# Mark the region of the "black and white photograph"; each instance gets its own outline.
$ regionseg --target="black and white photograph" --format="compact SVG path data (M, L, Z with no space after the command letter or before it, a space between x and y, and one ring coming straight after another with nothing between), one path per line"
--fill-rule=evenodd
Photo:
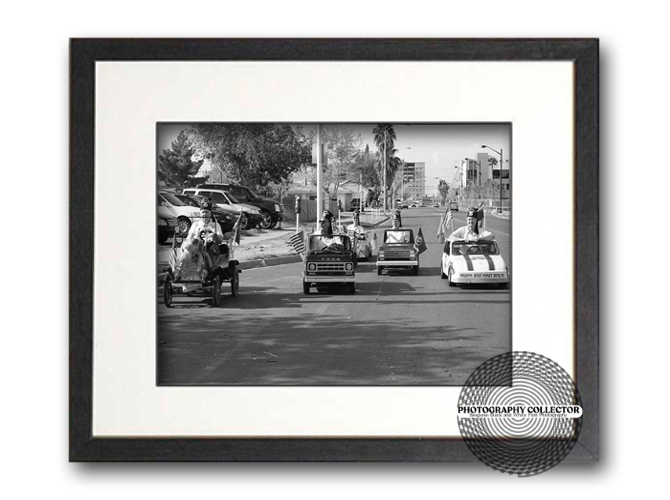
M512 350L511 192L512 186L511 123L167 123L156 125L157 229L157 386L460 386L483 361Z

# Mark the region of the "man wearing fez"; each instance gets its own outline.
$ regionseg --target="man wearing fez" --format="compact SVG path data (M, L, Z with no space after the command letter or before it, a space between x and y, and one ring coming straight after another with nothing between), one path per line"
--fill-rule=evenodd
M469 207L467 214L467 224L457 229L449 236L449 240L453 241L458 240L472 241L487 240L492 240L496 237L491 232L484 229L480 229L478 222L479 217L478 210L473 207Z

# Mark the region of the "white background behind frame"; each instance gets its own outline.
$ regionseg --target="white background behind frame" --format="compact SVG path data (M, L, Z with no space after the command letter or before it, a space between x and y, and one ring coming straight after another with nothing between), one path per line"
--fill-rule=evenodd
M93 433L95 437L150 436L376 436L458 436L455 411L459 387L275 387L155 387L156 344L155 209L156 122L224 121L277 122L512 122L513 147L513 349L538 352L551 358L572 374L573 360L573 123L573 68L570 62L100 62L96 64L95 264ZM549 238L553 246L540 252L522 244L531 230ZM538 207L547 207L547 186L551 186L551 203L562 210L543 210L541 228L537 219ZM538 280L537 271L551 262L550 279Z

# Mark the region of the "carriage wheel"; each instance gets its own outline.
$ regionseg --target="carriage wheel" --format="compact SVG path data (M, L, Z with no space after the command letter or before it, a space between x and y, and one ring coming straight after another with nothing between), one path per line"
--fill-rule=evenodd
M172 305L173 294L172 291L172 286L171 284L172 280L170 277L166 277L164 283L163 300L166 307L170 308Z
M221 284L220 277L217 275L214 280L212 286L212 302L214 307L218 307L220 302L221 290Z
M234 269L233 272L231 279L231 292L232 296L238 296L239 294L239 271L236 269Z

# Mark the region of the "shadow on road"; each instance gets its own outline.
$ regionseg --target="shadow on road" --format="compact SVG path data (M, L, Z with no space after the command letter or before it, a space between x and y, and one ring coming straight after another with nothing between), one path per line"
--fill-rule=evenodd
M192 319L177 315L158 317L158 362L157 381L159 385L294 385L309 386L332 385L354 386L363 385L462 385L474 369L488 358L508 351L511 347L499 332L479 332L448 322L437 327L419 327L378 318L364 322L335 315L309 316L295 316L271 323L261 315L232 314L217 316L203 316L196 324ZM492 336L497 336L498 341L491 343Z

